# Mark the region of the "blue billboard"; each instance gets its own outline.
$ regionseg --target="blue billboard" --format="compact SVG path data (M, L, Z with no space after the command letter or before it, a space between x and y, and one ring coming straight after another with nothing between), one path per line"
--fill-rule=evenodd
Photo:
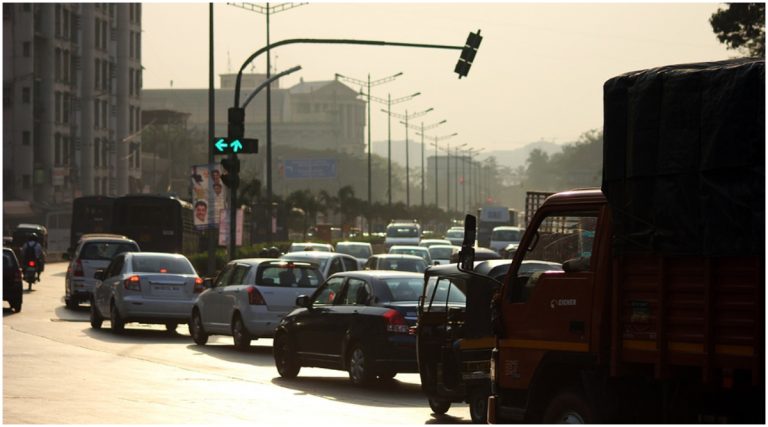
M284 171L284 177L287 179L311 179L336 178L337 174L337 163L336 159L294 159L292 160L285 160L283 165Z

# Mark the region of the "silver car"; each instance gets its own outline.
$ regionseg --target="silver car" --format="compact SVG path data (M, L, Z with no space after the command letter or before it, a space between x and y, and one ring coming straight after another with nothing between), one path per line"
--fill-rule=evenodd
M280 259L315 263L318 267L323 276L323 280L338 272L347 271L353 271L360 270L357 259L349 255L333 252L305 251L299 252L290 252L281 256Z
M80 302L90 301L97 281L94 277L95 271L106 269L110 262L119 254L125 252L136 252L140 251L139 245L133 240L121 235L107 234L85 234L79 240L67 270L65 278L65 294L64 299L67 308L72 309L76 308Z
M206 289L198 296L191 313L190 334L198 345L203 345L207 342L209 335L232 335L236 349L247 349L253 339L273 337L275 329L285 315L294 309L296 298L302 294L310 294L323 282L322 275L315 264L281 260L261 259L242 259L231 261L217 277L210 289Z
M114 333L122 333L126 323L133 322L165 324L167 330L171 332L175 331L179 323L188 323L193 305L197 297L204 289L203 280L198 276L189 260L184 255L152 252L128 252L116 256L106 269L97 271L95 275L98 280L94 289L94 297L91 307L91 326L97 330L101 327L103 320L108 319L111 323L111 328Z
M367 260L373 253L373 249L371 244L367 242L360 242L344 241L336 243L336 252L346 254L354 257L357 259L360 269L362 269Z

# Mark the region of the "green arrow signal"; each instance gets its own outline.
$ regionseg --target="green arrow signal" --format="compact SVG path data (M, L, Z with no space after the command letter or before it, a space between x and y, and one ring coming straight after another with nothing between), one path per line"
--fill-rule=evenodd
M218 151L223 152L224 150L228 145L225 141L224 143L224 138L220 139L215 143L215 147L216 147ZM238 143L239 145L239 141L237 141Z
M235 154L236 153L241 150L242 150L243 146L239 139L235 139L230 145L230 146Z

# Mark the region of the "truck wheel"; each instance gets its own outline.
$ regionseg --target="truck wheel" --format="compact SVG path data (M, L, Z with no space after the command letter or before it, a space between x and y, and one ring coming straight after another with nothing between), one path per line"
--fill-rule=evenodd
M545 410L543 416L543 424L590 424L595 422L592 411L589 405L582 395L572 390L562 390L555 395Z
M451 402L447 400L431 398L428 398L428 402L431 409L436 415L443 415L447 413L451 406Z
M470 393L469 404L470 414L472 422L476 424L487 424L488 399L488 395L480 390L475 390Z

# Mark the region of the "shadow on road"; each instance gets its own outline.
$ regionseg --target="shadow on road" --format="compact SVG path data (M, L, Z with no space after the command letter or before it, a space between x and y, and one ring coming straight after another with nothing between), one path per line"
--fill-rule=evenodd
M294 379L287 379L280 377L273 378L272 383L278 386L295 390L297 395L310 395L332 400L339 400L348 403L366 406L394 407L413 406L412 400L423 397L420 386L412 383L404 383L397 380L376 381L366 386L354 386L347 377L320 377L304 376L300 375ZM393 395L397 395L397 401L393 401ZM426 398L423 405L427 405ZM402 404L397 403L402 400Z
M248 349L242 351L235 348L233 344L217 344L200 346L192 342L187 348L227 362L241 363L245 363L261 367L275 366L272 351L271 340L269 340L270 345L256 345L259 341L253 341ZM187 337L191 343L191 337ZM231 343L231 337L228 337Z
M139 324L127 324L125 330L120 334L113 333L109 327L109 322L106 320L104 326L100 329L87 328L83 329L83 333L92 338L105 342L120 343L124 343L128 342L146 344L171 344L175 343L184 344L189 343L192 339L187 335L183 335L176 332L169 332L163 329L148 329L154 326ZM178 327L183 327L183 324Z

